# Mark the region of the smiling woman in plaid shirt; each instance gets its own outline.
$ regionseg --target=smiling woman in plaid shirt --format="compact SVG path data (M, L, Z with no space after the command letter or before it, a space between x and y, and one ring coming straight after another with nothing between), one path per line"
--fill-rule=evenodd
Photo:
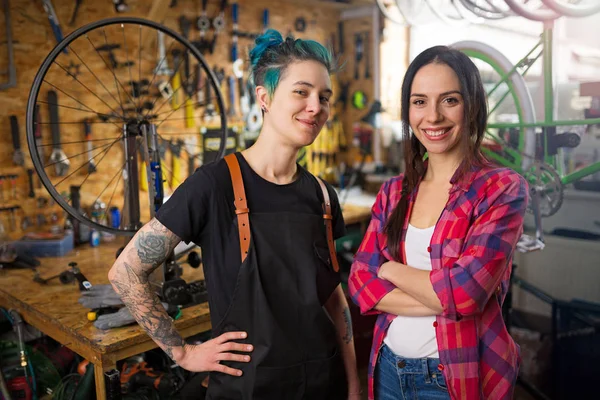
M437 45L421 53L409 66L402 87L402 114L405 151L405 173L388 181L382 186L372 210L372 219L352 267L349 286L354 302L360 306L362 313L379 313L375 328L369 373L369 399L511 399L518 372L519 349L509 334L502 318L501 306L509 286L512 255L521 233L527 198L527 185L522 177L510 169L492 167L481 155L480 148L487 120L487 110L485 94L478 70L468 57L457 50Z

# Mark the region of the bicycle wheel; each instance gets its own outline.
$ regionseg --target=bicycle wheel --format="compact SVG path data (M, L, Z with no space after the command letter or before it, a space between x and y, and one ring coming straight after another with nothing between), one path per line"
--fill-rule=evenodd
M587 17L600 11L600 3L596 0L582 0L577 3L573 3L562 0L542 0L543 4L556 12L565 16L582 18L580 17Z
M184 179L182 164L200 159L219 158L225 154L226 116L218 80L197 48L175 31L152 21L130 17L101 20L79 28L62 40L47 56L35 77L28 99L26 119L27 139L33 164L43 184L54 199L70 216L90 227L115 234L132 235L151 218L166 196L170 195ZM203 148L201 131L208 129L213 133L211 149ZM113 206L120 210L120 219L107 217Z
M526 5L523 0L505 0L506 4L517 14L528 19L538 21L548 21L556 19L563 16L550 9L544 8L543 9L543 5L538 1L528 2Z
M477 17L481 18L490 19L503 19L509 16L514 15L509 11L501 9L497 6L489 1L490 0L484 2L471 0L459 0L461 5L466 9Z
M460 50L472 58L479 69L488 94L489 111L488 124L497 122L530 123L535 123L535 115L533 103L530 93L523 78L508 59L497 50L486 44L474 41L463 41L455 43L452 47ZM534 128L523 128L515 132L517 137L511 132L488 128L485 137L502 146L501 152L487 153L498 162L508 161L503 165L512 165L520 172L527 170L535 158L536 137ZM512 148L516 149L513 160L506 160L503 153Z

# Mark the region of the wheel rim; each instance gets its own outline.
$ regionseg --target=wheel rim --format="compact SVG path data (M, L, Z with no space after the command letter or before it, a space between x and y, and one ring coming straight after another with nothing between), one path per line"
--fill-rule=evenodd
M199 129L178 129L180 123L189 121L184 110L190 108L189 100L196 97L187 84L192 81L192 74L178 90L187 107L172 108L168 98L154 97L156 77L173 84L174 75L161 77L153 71L158 64L155 47L149 45L158 32L162 32L167 40L167 48L179 48L189 56L191 66L200 71L206 85L211 87L212 103L217 108L216 117L210 125L221 139L215 157L220 159L225 153L226 111L216 77L197 48L175 31L154 22L132 17L121 17L98 21L80 28L69 35L54 48L46 58L37 73L29 95L26 118L27 139L33 163L41 181L55 201L71 216L84 224L99 230L116 234L133 235L138 226L112 228L106 218L109 207L121 205L121 216L129 211L126 206L137 190L142 200L147 195L140 195L139 189L126 186L136 180L123 174L124 164L115 160L125 153L114 150L126 143L125 132L133 125L153 124L158 127L160 137L170 142L173 155L182 137L200 143ZM72 206L72 201L63 195L71 186L81 186L81 194L83 202L89 202L96 196L86 191L92 185L99 194L95 199L107 206L100 221L96 221L91 213L83 214ZM55 125L60 125L62 150L71 162L69 172L63 176L56 176L55 165L48 161L51 148L57 147L50 138L50 132ZM103 129L92 129L92 153L88 153L87 141L64 139L83 135L83 118L92 118L92 125ZM52 107L43 91L55 91L60 96L57 105L60 122L55 124L51 115L46 117L44 112ZM89 172L89 155L93 156L98 168L105 168L111 173L101 178L101 171ZM115 45L120 29L122 34L122 47L107 51L108 45ZM184 179L171 170L169 183L180 183ZM142 201L140 207L146 221L150 214L143 209L152 207ZM36 127L42 128L42 141L36 144ZM42 111L42 117L35 124L36 104ZM170 58L171 68L183 65L183 57L177 65ZM70 61L80 65L79 71L66 63ZM141 150L143 141L141 135L136 142ZM97 182L103 179L108 183L104 188ZM197 103L201 111L208 106ZM167 177L170 169L163 163ZM138 49L133 45L139 37ZM166 190L170 195L175 187ZM87 103L80 99L94 99ZM59 79L61 72L67 78ZM200 154L201 145L196 144ZM88 106L93 103L103 106ZM182 113L186 118L178 118ZM67 48L69 55L63 53Z
M464 41L453 44L452 47L460 50L476 61L478 67L485 77L485 70L482 72L482 65L487 65L497 74L502 77L507 75L507 73L513 69L512 65L508 59L495 49L483 43L470 41ZM515 71L509 77L506 82L507 87L496 90L497 95L502 95L507 90L514 105L514 110L518 123L535 123L535 116L532 99L523 78L519 73ZM522 138L517 146L510 146L515 147L522 157L521 165L512 165L512 167L518 171L527 170L535 156L535 130L532 128L521 128L522 132L518 135ZM500 134L487 130L497 142L509 146L502 138ZM492 113L490 115L492 122L494 118L498 119L501 115L496 115ZM494 108L494 104L490 104L490 111ZM491 156L495 156L492 152L487 154ZM498 99L502 102L502 96ZM501 120L498 122L507 122Z
M517 14L528 19L538 21L548 21L556 19L562 16L561 15L552 10L546 9L538 9L534 10L522 4L522 0L505 0L506 4Z
M583 0L583 4L578 4L566 3L562 1L558 0L542 0L543 4L557 13L559 13L566 16L579 18L583 17L587 17L600 11L600 2L595 1L595 2Z

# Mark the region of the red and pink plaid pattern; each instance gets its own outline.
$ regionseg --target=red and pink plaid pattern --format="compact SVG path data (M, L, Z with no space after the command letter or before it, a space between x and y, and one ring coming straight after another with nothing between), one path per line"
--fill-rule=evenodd
M502 318L501 307L509 286L512 255L523 228L523 217L526 209L528 188L525 180L511 169L485 167L473 167L461 180L453 179L448 202L435 228L429 250L431 254L432 268L430 279L444 309L443 313L436 318L435 326L442 370L452 399L511 399L518 372L519 349L508 333ZM385 262L391 259L387 247L387 238L383 230L387 219L401 198L402 175L387 181L382 187L372 208L372 219L353 263L349 283L350 295L364 314L378 313L369 366L369 399L374 399L373 376L379 350L394 315L377 311L373 307L396 286L377 277L377 270ZM409 214L416 196L416 189L409 197ZM407 218L402 237L401 248L404 255L404 238L408 222Z

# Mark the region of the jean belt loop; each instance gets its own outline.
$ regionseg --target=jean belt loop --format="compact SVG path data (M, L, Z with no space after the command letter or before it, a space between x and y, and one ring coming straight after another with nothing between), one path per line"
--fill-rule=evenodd
M426 385L431 383L431 374L429 370L429 367L428 358L422 358L421 360L423 368L424 377Z

